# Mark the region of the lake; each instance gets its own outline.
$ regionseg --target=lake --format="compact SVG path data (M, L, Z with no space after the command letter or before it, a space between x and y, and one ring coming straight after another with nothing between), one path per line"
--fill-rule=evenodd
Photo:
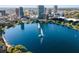
M6 41L10 44L14 46L19 44L23 45L30 51L34 53L73 53L71 52L76 53L78 52L79 54L79 31L71 29L67 27L59 25L53 24L41 24L40 26L43 32L43 35L45 36L39 37L40 31L38 28L38 24L36 23L32 24L25 24L17 25L14 27L8 28L10 29L5 29L5 34L4 34Z

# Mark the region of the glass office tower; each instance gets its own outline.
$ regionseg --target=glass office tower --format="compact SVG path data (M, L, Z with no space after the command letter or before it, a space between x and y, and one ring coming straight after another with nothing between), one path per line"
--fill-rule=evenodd
M22 18L24 16L23 7L20 7L19 10L19 16Z
M45 19L45 10L44 5L39 5L38 8L38 18L41 19Z

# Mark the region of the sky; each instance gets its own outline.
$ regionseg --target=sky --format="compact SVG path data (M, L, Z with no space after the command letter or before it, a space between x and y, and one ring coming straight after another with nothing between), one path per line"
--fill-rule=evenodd
M24 7L29 8L27 7L33 8L37 8L39 6L37 5L3 5L5 6L1 5L0 4L0 8L4 8L4 7L8 8L19 7ZM59 8L79 8L79 5L58 5ZM53 5L45 5L45 7L49 8L53 8L55 6Z

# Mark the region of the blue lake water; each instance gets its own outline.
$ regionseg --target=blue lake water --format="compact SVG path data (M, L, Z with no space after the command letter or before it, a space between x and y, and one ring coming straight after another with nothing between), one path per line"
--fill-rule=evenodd
M23 45L28 48L29 51L36 53L62 53L67 52L65 53L72 52L70 53L75 52L79 52L79 31L74 30L66 27L64 26L53 24L42 24L41 27L43 31L44 35L42 39L37 36L39 35L39 32L37 24L23 24L19 25L14 26L16 27L12 27L10 28L5 30L5 35L4 35L7 42L12 45L16 45L20 44ZM42 40L42 43L41 41Z

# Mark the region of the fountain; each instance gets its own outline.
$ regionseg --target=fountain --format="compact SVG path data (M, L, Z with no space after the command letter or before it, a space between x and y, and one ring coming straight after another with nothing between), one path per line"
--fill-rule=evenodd
M41 40L41 44L43 42L43 38L44 36L43 31L40 25L40 23L38 23L39 35L38 36Z

